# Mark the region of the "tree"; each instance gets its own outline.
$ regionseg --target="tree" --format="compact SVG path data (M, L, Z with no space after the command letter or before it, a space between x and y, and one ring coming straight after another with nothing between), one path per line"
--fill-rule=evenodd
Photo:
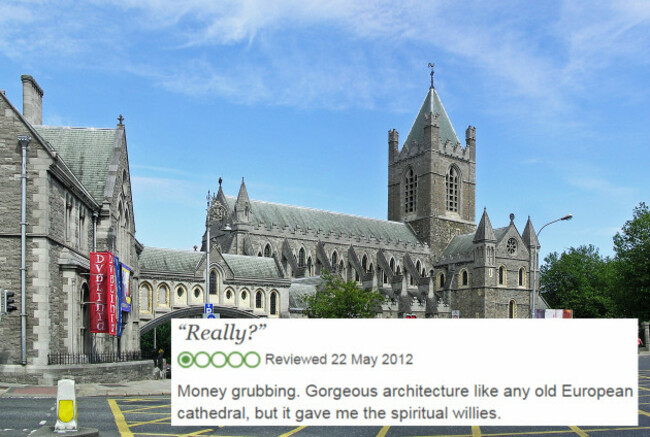
M382 295L375 291L362 289L353 281L345 281L340 277L325 270L321 277L323 281L317 288L317 292L314 294L305 298L305 302L308 308L308 314L310 318L373 318L380 310L380 306L383 299Z
M164 356L169 362L171 358L171 322L166 322L156 328L156 350L160 349L164 349ZM144 357L147 357L154 352L153 341L153 330L152 330L141 336L141 350Z
M540 282L544 298L552 308L563 309L572 309L576 318L591 318L612 317L616 315L616 309L612 294L615 273L609 258L603 258L593 245L583 246L572 248L560 255L554 252L545 257L545 263L540 269Z
M643 321L650 320L650 211L646 204L642 202L634 210L632 219L627 221L621 230L614 237L615 264L618 275L618 283L615 296L622 316L637 318Z

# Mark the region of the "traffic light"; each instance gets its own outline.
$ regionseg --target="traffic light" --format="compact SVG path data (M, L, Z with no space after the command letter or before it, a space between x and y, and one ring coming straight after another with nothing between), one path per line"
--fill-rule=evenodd
M418 317L415 314L407 313L404 316L404 318L409 319L415 319Z
M3 305L5 314L6 313L10 313L17 310L15 303L13 296L14 297L15 293L7 290L4 290L3 295L4 305Z

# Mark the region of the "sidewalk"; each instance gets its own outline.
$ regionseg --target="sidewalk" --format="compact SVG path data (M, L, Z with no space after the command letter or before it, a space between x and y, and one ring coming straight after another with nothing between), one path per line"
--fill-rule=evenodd
M169 396L171 393L171 379L163 380L148 380L120 383L94 383L76 384L76 394L78 398L89 397L107 396L112 397L137 396ZM56 398L57 392L57 386L42 386L19 384L0 383L0 398L21 398L25 397L34 398Z

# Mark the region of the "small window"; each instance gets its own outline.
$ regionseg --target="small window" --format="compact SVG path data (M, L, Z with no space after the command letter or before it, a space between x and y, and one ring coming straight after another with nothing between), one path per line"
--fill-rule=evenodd
M195 298L197 299L199 298L201 294L201 290L199 288L195 288L193 293Z
M361 261L363 272L365 272L363 273L368 272L367 263L367 256L364 254L362 258L362 263Z
M519 269L518 284L521 287L525 286L525 270L523 267Z
M516 318L517 318L517 305L515 300L510 300L508 308L509 308L509 318L513 319Z
M229 300L232 298L232 294L231 290L227 290L226 293L226 299Z
M391 258L389 265L390 265L390 269L392 273L395 273L395 263L394 258Z
M505 285L506 279L506 272L505 267L501 266L498 271L498 281L499 285Z
M305 265L305 252L304 248L301 248L299 251L298 262L298 266L300 267L304 267Z
M273 292L270 297L270 314L272 315L276 315L277 313L277 293Z
M209 294L214 296L217 292L217 278L216 271L212 270L210 273Z
M440 273L439 278L439 288L442 289L444 288L445 284L445 277L444 273Z
M247 293L246 291L242 291L241 294L241 300L246 300L247 298Z
M462 275L462 286L467 286L468 284L468 272L465 270L463 270Z
M335 250L332 254L331 259L332 268L334 268L335 270L337 263L337 254Z
M264 257L270 258L271 256L271 248L270 244L267 244L264 249Z
M262 291L258 291L256 292L255 301L255 307L258 309L262 309L263 307L263 293Z

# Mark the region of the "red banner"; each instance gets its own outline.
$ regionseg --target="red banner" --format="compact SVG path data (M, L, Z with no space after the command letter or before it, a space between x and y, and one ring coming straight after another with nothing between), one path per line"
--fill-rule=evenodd
M113 259L113 255L109 252L90 252L90 333L108 333L111 335L117 335L117 308L115 268Z
M90 252L90 333L108 333L108 314L106 305L107 301L108 277L108 266L112 264L109 259L110 257L110 252Z

